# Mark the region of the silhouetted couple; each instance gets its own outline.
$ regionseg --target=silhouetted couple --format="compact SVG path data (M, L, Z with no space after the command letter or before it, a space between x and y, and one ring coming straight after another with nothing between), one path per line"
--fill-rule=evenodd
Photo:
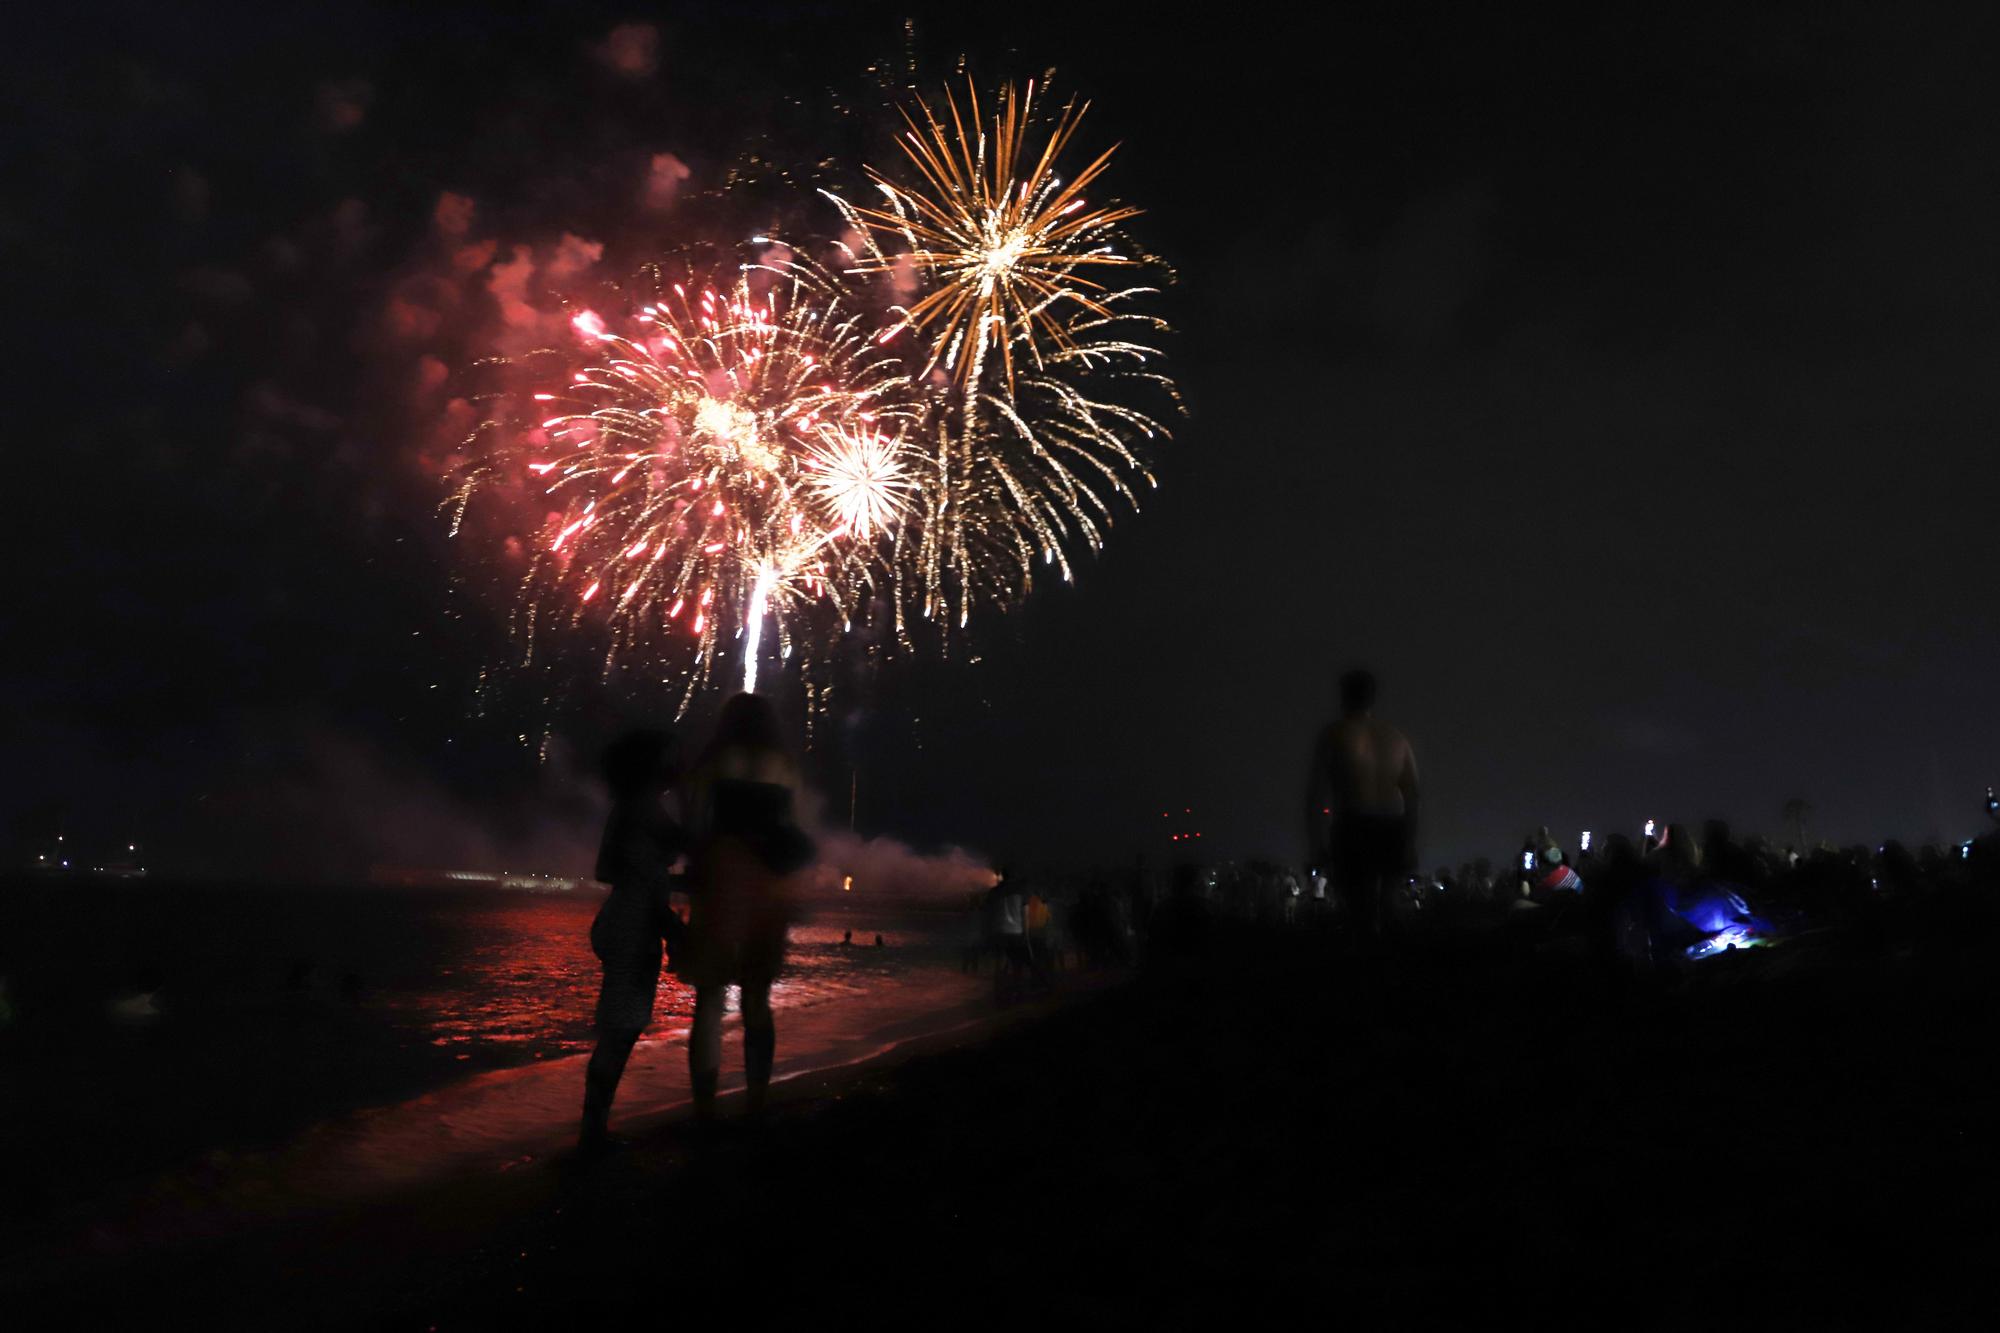
M761 1114L773 1068L776 1035L769 993L783 963L788 929L800 898L802 873L814 860L815 847L797 823L793 805L800 778L769 700L741 693L724 704L714 737L678 786L684 825L666 809L678 777L671 736L661 731L634 731L610 745L603 759L603 775L613 799L596 872L612 889L592 926L591 943L604 968L596 1018L598 1042L587 1069L580 1147L590 1153L609 1146L608 1121L614 1094L636 1040L651 1020L665 945L674 971L697 991L688 1058L696 1119L705 1123L713 1119L721 1064L721 1026L728 986L739 987L750 1115ZM685 925L670 900L672 892L686 893L691 908ZM672 873L685 858L686 874Z
M1322 730L1316 742L1307 786L1306 823L1309 866L1329 875L1351 927L1364 944L1379 939L1389 897L1417 866L1418 776L1412 746L1400 731L1373 714L1379 686L1370 671L1352 670L1340 679L1342 717Z

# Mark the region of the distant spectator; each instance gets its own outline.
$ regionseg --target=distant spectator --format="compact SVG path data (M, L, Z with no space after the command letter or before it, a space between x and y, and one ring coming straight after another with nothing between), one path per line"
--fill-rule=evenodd
M1322 730L1315 745L1306 794L1308 865L1331 865L1333 882L1358 936L1367 941L1378 936L1389 894L1417 864L1418 775L1413 749L1401 732L1373 714L1378 689L1375 677L1365 670L1351 670L1340 679L1341 718Z

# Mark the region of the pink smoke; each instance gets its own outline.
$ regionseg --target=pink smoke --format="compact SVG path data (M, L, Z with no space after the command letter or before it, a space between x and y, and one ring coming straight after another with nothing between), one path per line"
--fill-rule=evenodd
M618 76L633 79L651 77L658 69L660 40L658 27L644 23L627 23L613 28L602 43L593 48L594 57L607 69Z

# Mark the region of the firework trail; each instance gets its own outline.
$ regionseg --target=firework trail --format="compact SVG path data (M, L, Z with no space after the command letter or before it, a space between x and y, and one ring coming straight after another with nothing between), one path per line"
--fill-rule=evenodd
M745 639L746 688L754 686L766 617L774 622L783 656L790 657L813 610L824 607L844 622L873 577L870 544L909 504L901 438L919 412L910 379L876 338L877 325L843 301L837 279L808 265L748 266L725 287L672 280L656 268L643 276L651 296L613 327L593 310L574 314L575 347L524 357L521 367L539 384L528 421L504 411L480 426L457 496L460 515L479 487L529 480L554 508L534 547L517 622L529 645L541 623L601 616L612 636L605 664L632 644L680 641L692 658L683 709L732 641Z

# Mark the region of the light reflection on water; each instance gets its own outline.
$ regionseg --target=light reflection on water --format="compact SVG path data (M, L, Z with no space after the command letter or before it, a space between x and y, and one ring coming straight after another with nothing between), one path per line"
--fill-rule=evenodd
M539 1064L588 1050L599 975L587 934L601 895L173 884L0 884L0 977L6 980L15 1020L0 1029L0 1120L18 1140L47 1147L15 1162L7 1185L29 1204L0 1212L0 1235L101 1189L220 1152L268 1146L345 1113L421 1103L426 1095L481 1082L461 1075ZM959 980L951 964L952 916L897 916L844 902L799 926L775 999L802 1019L788 1031L832 1033L880 1021L885 1005L931 1006ZM574 1114L575 1070L505 1083L483 1108L460 1106L454 1134L503 1137ZM691 1014L692 992L671 977L663 980L652 1037L671 1038ZM125 1021L110 1008L138 990L154 991L158 1005L146 1021ZM649 1067L682 1067L679 1053L636 1058L635 1096ZM840 947L841 932L850 922L857 942L883 931L891 947ZM413 1133L425 1142L441 1130L420 1112Z
M358 890L165 884L157 886L26 887L0 892L0 967L23 1014L71 1025L80 1043L102 1026L105 1003L140 986L161 986L162 1036L198 1044L205 1032L241 1044L265 1032L281 1060L302 1024L338 1024L340 1041L436 1047L485 1065L519 1063L588 1049L600 972L587 936L602 893L548 894L486 890ZM842 901L795 925L786 969L773 994L779 1004L796 1007L866 990L873 981L943 964L951 916L900 914ZM693 1007L693 990L666 974L655 1010L656 1033L684 1024ZM841 947L841 932L852 926L857 945ZM877 931L886 934L890 948L871 948Z
M418 1157L411 1143L435 1147L441 1123L428 1098L458 1089L489 1092L455 1102L448 1134L473 1145L543 1133L575 1115L577 1069L523 1069L587 1051L599 977L589 932L601 895L217 885L0 883L0 968L14 1017L0 1028L0 1120L12 1142L41 1146L11 1162L0 1221L0 1247L78 1200L191 1163L211 1163L283 1143L317 1125L401 1125L374 1144L374 1165ZM902 917L841 902L799 928L775 1000L799 1018L789 1031L839 1039L844 1023L874 1024L888 1005L936 1003L951 981L949 917ZM684 1060L657 1052L635 1058L630 1097L666 1097ZM689 988L666 978L651 1035L671 1038L693 1008ZM842 949L839 934L851 924L858 942L884 932L891 947ZM529 1076L491 1084L461 1076L511 1068ZM141 1020L125 1015L136 992L153 995ZM371 1159L337 1159L343 1172Z
M449 964L441 961L435 975L380 997L401 1027L420 1029L433 1045L460 1051L515 1046L515 1058L538 1059L589 1050L594 1039L591 1023L601 972L587 941L589 921L601 899L597 896L496 894L472 901L458 896L425 909L435 918L426 933L457 938ZM772 993L780 1008L812 1004L866 991L873 980L943 963L938 944L944 934L924 921L877 915L854 927L855 945L841 945L848 916L826 915L794 925L786 967ZM662 974L653 1017L655 1032L684 1026L693 1011L694 990L670 973ZM878 928L887 936L887 946L877 949L871 943Z

